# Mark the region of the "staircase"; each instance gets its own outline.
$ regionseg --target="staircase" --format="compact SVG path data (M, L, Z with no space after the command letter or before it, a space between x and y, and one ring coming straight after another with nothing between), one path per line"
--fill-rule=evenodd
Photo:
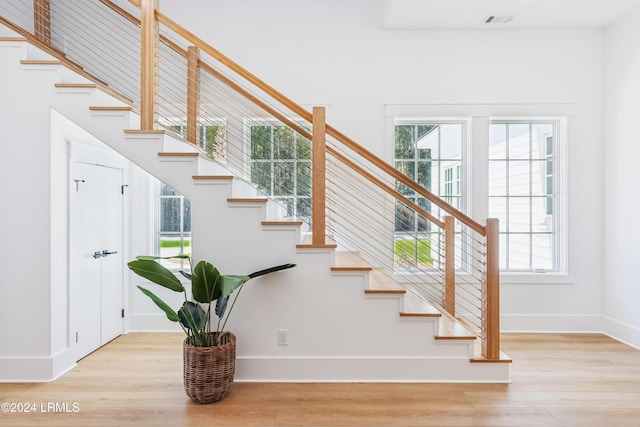
M140 116L125 98L38 48L8 28L0 27L0 62L14 88L21 88L22 104L33 106L33 123L48 127L47 112L53 109L137 165L191 199L194 257L210 259L224 273L241 273L284 262L294 262L299 266L287 272L262 278L244 289L228 325L238 337L238 355L236 377L237 381L309 381L508 382L508 358L502 354L499 360L486 360L481 356L477 337L444 310L436 307L392 280L388 275L366 263L355 251L347 251L330 241L321 246L311 244L309 235L301 231L302 221L283 217L279 207L257 193L254 186L238 177L223 165L210 160L196 147L165 131L140 131ZM276 339L279 330L287 330L288 344L279 346ZM15 114L30 114L18 108ZM35 142L46 146L47 141Z

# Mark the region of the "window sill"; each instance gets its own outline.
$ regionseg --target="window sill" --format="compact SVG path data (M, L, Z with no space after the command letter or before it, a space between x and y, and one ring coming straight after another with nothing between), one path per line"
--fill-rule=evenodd
M576 280L571 276L567 274L557 273L500 273L500 283L503 284L575 284Z

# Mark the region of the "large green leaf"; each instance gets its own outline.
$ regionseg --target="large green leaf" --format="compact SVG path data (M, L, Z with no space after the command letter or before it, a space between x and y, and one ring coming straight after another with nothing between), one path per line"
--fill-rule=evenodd
M145 255L137 256L136 259L139 260L148 260L169 259L185 259L190 258L190 255L182 254L178 255L175 255L163 257L157 256L151 256Z
M182 284L174 274L156 261L144 259L138 259L127 263L128 267L135 273L142 277L147 279L157 284L177 292L183 292L184 288Z
M220 293L222 297L226 297L230 295L236 289L249 280L250 280L250 276L232 275L225 275L221 277L221 289Z
M158 297L150 291L140 286L137 286L143 293L153 300L156 305L164 311L170 321L176 322L180 321L180 318L176 312L163 301Z
M269 268L254 272L248 275L251 278L259 277L260 276L279 271L291 268L296 267L296 264L288 263L289 264L285 264Z
M201 331L205 325L206 319L206 312L196 303L189 301L185 301L180 309L179 308L178 314L180 321L186 328L196 332Z
M216 268L211 264L205 261L199 261L193 269L192 279L192 295L194 300L203 303L210 303L220 296L220 274Z

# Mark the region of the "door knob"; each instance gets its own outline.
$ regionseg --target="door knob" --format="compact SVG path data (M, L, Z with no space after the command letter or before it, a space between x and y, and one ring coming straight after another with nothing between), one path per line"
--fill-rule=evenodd
M93 256L95 259L105 256L104 254L98 251L96 251L93 255Z
M105 257L112 254L117 254L117 251L115 251L111 252L107 250L103 250L101 255L104 257Z

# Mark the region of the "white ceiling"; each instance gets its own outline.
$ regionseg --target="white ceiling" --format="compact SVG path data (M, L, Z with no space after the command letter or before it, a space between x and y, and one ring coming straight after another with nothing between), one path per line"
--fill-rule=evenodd
M582 28L603 28L634 8L640 6L640 0L384 0L384 14L383 25L385 29L419 29L423 30L448 29L460 30L497 29ZM514 15L513 21L506 24L484 24L485 19L491 15Z

